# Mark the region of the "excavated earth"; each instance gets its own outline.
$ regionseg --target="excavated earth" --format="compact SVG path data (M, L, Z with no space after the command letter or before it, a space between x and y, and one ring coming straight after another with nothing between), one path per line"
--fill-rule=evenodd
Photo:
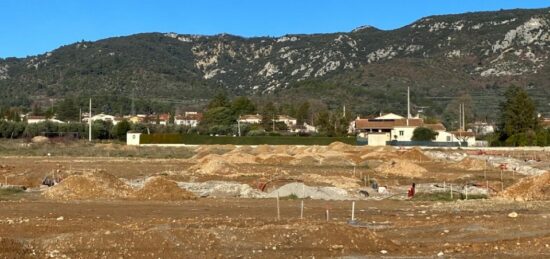
M194 155L187 159L158 159L127 157L78 157L0 156L0 258L198 258L257 257L264 258L319 257L376 258L380 257L431 258L439 256L453 258L550 258L550 204L548 192L548 174L530 175L549 169L545 159L539 159L545 153L529 154L518 152L480 155L456 150L423 151L418 149L404 150L358 147L336 143L326 147L263 146L256 147L204 146L192 149ZM307 192L327 189L348 197L322 200L301 197L300 186ZM500 157L522 165L516 170L500 170L490 162ZM406 199L406 190L413 182L417 184L417 194L435 195L433 199ZM476 190L489 195L483 199L456 200L469 190L472 196ZM60 184L50 188L39 185L46 176L61 180ZM390 194L378 196L366 181L386 187ZM293 185L299 192L280 196L278 215L276 195L278 190L287 190ZM455 200L441 199L453 184ZM355 201L355 221L350 222L352 201ZM12 188L26 188L26 191L10 192ZM369 191L367 198L359 191ZM303 200L303 219L300 207Z

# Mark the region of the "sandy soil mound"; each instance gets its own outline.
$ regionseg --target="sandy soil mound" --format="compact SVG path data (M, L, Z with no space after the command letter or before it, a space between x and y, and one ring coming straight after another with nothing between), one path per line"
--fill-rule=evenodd
M203 163L199 163L190 167L190 170L196 172L196 173L212 175L225 175L235 173L237 170L235 165L224 160L220 159L216 159L212 160L207 160L207 161Z
M464 159L457 163L452 165L451 167L453 168L462 169L470 171L480 171L486 169L487 169L486 162L483 160L466 157Z
M267 145L259 145L254 149L254 153L257 154L267 154L272 153L272 149L271 146Z
M346 189L355 189L361 186L360 185L357 179L343 176L324 176L317 174L304 174L299 177L299 179L305 182L322 183L331 185L335 187Z
M45 143L49 142L49 138L44 136L36 136L31 139L32 144L33 143Z
M362 160L390 160L398 157L397 153L395 151L375 150L370 152L369 152L362 156L361 157Z
M399 156L399 158L402 159L417 161L430 161L431 159L427 156L418 148L413 148L402 152Z
M376 168L375 167L375 171L379 173L395 175L407 177L420 177L428 171L421 166L406 160L392 159L392 160L385 162Z
M102 199L119 199L128 197L131 192L131 188L115 176L102 172L88 172L82 175L76 175L70 176L62 181L62 182L44 191L42 195L49 199L62 200L79 200Z
M321 165L332 166L353 166L355 163L352 158L348 157L344 155L327 155L329 156L324 156L321 160Z
M201 164L205 164L210 161L218 160L222 160L229 163L236 164L255 164L257 159L256 156L245 153L227 153L223 155L211 154L207 155L199 159L197 159L197 162Z
M347 152L355 151L355 147L351 145L347 144L337 141L338 142L333 142L329 145L328 145L327 149L332 151Z
M195 199L196 197L193 193L178 187L177 183L160 176L154 176L156 177L151 177L146 180L143 187L137 190L133 193L132 198L140 200L172 201Z
M272 147L272 152L275 154L289 154L293 152L294 148L293 146L283 145L277 145Z
M547 172L541 175L528 177L522 179L515 184L507 188L500 196L504 198L522 201L545 200L550 200L550 172Z
M308 166L313 166L320 165L320 158L316 156L307 154L300 154L302 155L297 155L293 158L295 159L291 161L290 162L291 165Z
M294 157L284 154L261 154L257 156L257 159L263 164L288 164L291 162L290 161L294 160Z

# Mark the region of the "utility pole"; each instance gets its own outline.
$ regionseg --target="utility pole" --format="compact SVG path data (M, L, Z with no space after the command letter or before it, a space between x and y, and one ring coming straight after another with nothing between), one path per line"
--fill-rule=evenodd
M462 104L459 104L458 107L458 130L461 131L462 129Z
M92 140L92 100L90 97L89 102L89 116L88 120L89 128L89 142L93 141Z
M238 122L238 136L241 137L241 133L240 120L241 116L239 115L237 122Z
M407 87L407 119L406 123L408 127L409 125L409 120L411 116L410 111L410 87Z
M273 115L272 122L272 131L275 132L275 115Z
M131 104L131 113L134 117L135 115L135 109L134 94L134 88L132 88Z
M466 127L465 116L465 105L463 102L463 124L462 122L463 126L463 130L466 131Z

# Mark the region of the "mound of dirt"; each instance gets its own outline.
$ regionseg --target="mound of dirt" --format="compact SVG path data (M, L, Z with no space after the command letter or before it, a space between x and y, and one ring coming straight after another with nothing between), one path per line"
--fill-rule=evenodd
M177 183L160 176L154 176L156 177L151 177L146 180L143 187L135 191L132 195L132 199L143 200L168 201L178 201L183 200L196 199L196 197L193 193L178 187Z
M302 155L297 155L293 158L295 159L291 161L290 162L291 165L306 166L311 166L320 165L320 158L319 158L316 156L305 154L300 154Z
M344 189L355 189L360 187L359 181L357 179L344 176L324 176L317 174L304 174L299 177L299 179L305 182L322 183L332 185L332 186Z
M536 176L527 177L522 179L518 182L504 190L499 196L506 199L510 199L514 200L523 201L543 200L545 201L550 200L550 172L546 172L546 173Z
M363 160L390 160L398 157L397 153L394 151L375 150L367 153L359 158L361 158Z
M198 163L204 164L210 161L217 160L222 160L229 163L236 164L256 164L257 160L256 156L245 153L227 153L223 155L211 154L207 155L197 160Z
M88 172L81 175L73 175L68 177L58 184L48 189L41 194L48 199L60 200L104 200L126 198L131 194L131 188L118 178L112 175L100 171L98 172Z
M487 169L486 161L467 157L457 163L452 165L451 167L453 168L462 169L470 171L479 171Z
M333 142L329 145L328 145L327 149L332 151L347 152L355 151L355 147L351 145L336 141L337 142Z
M376 168L375 167L375 171L379 173L388 174L406 177L420 177L428 171L421 166L406 160L392 159L392 160L385 162Z
M214 159L212 160L207 160L207 161L203 163L199 163L189 168L190 170L200 174L215 175L225 175L235 173L237 170L235 165L224 160L220 159Z
M261 154L267 154L272 153L272 148L268 145L259 145L254 149L254 153L258 155Z
M261 154L257 156L257 159L263 164L273 164L277 165L278 164L289 164L294 158L292 156L284 154Z
M321 160L321 165L334 166L353 166L356 162L351 158L344 155L326 155L328 156L323 156Z
M294 148L293 146L281 145L277 145L272 147L272 153L277 154L288 154L292 153L292 152Z
M31 139L32 144L33 143L45 143L49 142L49 138L44 136L36 136Z
M430 161L431 159L422 152L419 148L415 147L415 148L410 149L403 152L399 155L400 160L401 159L417 161Z

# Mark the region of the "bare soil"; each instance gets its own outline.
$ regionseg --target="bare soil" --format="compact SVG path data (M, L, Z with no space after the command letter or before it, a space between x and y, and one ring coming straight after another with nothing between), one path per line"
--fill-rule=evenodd
M205 146L186 151L185 158L159 158L67 156L0 156L0 183L27 187L29 191L0 196L0 258L215 258L250 257L269 258L309 257L397 257L432 258L440 254L453 258L550 258L550 201L521 201L493 199L502 196L502 189L511 188L508 192L530 190L533 180L518 174L489 167L485 168L458 162L435 160L423 154L421 150L404 150L359 148L339 143L326 147L265 146L237 148L233 146ZM276 199L212 198L196 198L171 181L201 182L212 180L236 181L257 188L260 183L269 183L267 191L285 183L299 181L311 186L333 186L356 192L364 186L367 178L378 182L380 186L399 187L427 183L490 186L490 199L448 202L407 200L357 200L355 204L355 222L350 224L352 201L304 200L304 218L300 220L300 199L285 198L280 201L280 219L277 219ZM53 176L67 180L66 185L71 185L70 179L91 176L103 178L105 185L98 185L93 181L81 186L81 180L71 188L92 196L85 200L53 199L44 194L50 192L37 189L45 176ZM421 174L412 175L408 168L402 168L400 174L375 171L393 160L401 160L424 169ZM134 180L144 180L144 189L132 189L125 184ZM546 185L535 184L535 190L547 190ZM545 161L533 162L536 166L545 167ZM509 217L510 212L516 212L518 217ZM503 156L515 156L512 151ZM547 155L536 154L538 159ZM530 156L517 152L522 157ZM123 149L115 145L113 149Z

